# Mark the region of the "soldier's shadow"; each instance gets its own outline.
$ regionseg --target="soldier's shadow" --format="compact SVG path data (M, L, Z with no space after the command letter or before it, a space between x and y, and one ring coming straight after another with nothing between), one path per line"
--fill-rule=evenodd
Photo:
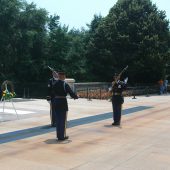
M49 144L67 144L72 142L72 140L69 140L59 141L55 139L46 139L48 140L44 141L44 143Z
M110 128L114 128L113 127L112 125L104 125L104 127Z
M122 126L118 126L108 125L104 125L104 127L111 128L117 128L122 129Z

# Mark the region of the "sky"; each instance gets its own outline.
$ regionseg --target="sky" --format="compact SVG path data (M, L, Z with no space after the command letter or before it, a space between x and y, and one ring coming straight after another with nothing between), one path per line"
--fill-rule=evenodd
M82 27L87 28L86 24L90 24L93 19L95 14L99 15L100 13L104 18L109 12L110 8L112 8L117 1L118 0L25 0L29 3L34 2L37 6L39 8L45 8L49 13L50 14L54 15L55 14L60 16L60 23L63 25L69 26L69 29L73 28L73 27L77 29L81 29ZM166 15L168 20L170 20L170 0L152 0L153 3L155 3L159 10L163 10L166 11Z

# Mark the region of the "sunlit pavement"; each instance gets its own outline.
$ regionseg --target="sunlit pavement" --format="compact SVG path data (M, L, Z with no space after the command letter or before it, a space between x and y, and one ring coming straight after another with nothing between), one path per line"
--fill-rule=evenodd
M13 103L17 112L19 120L11 102L6 102L3 114L3 103L0 103L0 170L65 170L69 169L78 170L134 170L170 170L170 98L169 94L160 96L156 95L154 96L137 96L135 100L130 97L126 97L123 109L122 123L120 127L115 127L111 126L112 121L112 109L111 102L104 100L95 100L89 101L85 99L74 100L68 99L69 105L68 122L67 135L69 135L70 139L59 143L56 139L56 135L55 128L50 128L49 105L46 100L41 100L35 99L27 100L15 99Z

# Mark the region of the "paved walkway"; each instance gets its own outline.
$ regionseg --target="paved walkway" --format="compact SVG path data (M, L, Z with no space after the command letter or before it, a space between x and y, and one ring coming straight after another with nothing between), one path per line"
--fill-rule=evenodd
M44 100L38 100L36 99L27 101L19 99L15 99L14 104L20 119L18 121L16 115L10 102L7 102L5 106L5 113L2 113L2 103L0 103L0 170L59 170L114 170L170 170L170 105L170 95L163 96L137 97L137 99L125 98L125 103L123 106L123 110L122 123L121 127L112 127L112 111L111 102L104 100L96 100L88 101L85 99L73 100L69 99L69 103L68 126L67 133L70 137L69 140L62 142L55 141L56 133L54 128L49 127L49 104Z

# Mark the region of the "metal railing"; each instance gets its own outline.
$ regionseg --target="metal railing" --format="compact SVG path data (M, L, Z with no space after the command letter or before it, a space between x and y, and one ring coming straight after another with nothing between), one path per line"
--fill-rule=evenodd
M86 83L74 83L72 89L82 98L86 98L90 100L93 99L108 99L109 97L108 93L108 89L111 85L111 83L105 82L90 82ZM14 83L14 88L17 95L16 97L27 98L46 98L47 94L47 83L45 82L41 83L28 83L24 84L18 83ZM159 87L154 85L149 85L151 86L128 86L126 90L123 92L124 96L131 96L144 95L148 96L151 94L158 94L159 92Z
M78 95L82 98L86 98L90 100L93 99L109 99L110 97L109 92L108 94L108 89L111 85L111 83L103 83L97 82L99 83L75 83L75 89ZM154 85L150 86L138 86L132 87L128 86L126 90L123 93L124 96L133 96L135 99L135 96L140 95L144 95L149 96L151 94L155 94L159 92L159 87Z

